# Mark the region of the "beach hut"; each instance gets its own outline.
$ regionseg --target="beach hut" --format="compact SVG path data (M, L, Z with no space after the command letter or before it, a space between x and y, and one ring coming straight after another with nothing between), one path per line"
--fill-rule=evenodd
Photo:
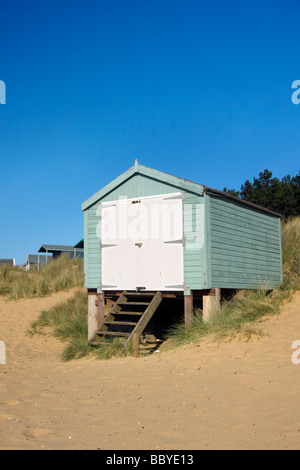
M15 259L0 259L0 265L4 265L15 266Z
M67 255L71 258L83 258L84 254L84 250L76 245L75 246L63 245L42 245L39 250L38 253L46 253L46 260L49 254L53 259L56 259L63 255Z
M128 341L136 341L163 299L182 299L183 313L186 324L190 323L193 313L194 301L201 302L204 319L208 319L213 308L217 308L222 292L227 290L260 288L273 289L282 282L281 240L280 215L212 188L143 166L136 160L133 166L97 192L82 204L84 215L84 259L85 283L88 293L89 319L89 341L93 344L101 344L103 339L111 335L123 334ZM108 315L104 317L105 297L115 295L117 300ZM125 332L121 333L122 323L127 324Z
M46 255L36 255L28 254L27 257L27 261L20 266L23 268L25 268L26 272L30 270L32 266L38 266L38 267L47 263L47 260Z

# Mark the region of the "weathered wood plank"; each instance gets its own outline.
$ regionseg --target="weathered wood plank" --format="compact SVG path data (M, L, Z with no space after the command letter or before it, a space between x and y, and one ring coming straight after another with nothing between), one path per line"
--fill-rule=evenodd
M186 326L190 326L192 321L193 315L193 291L191 290L190 294L184 296L184 314L185 324Z
M203 321L206 322L210 322L213 317L219 313L220 309L221 293L221 289L217 288L213 288L215 289L212 289L209 295L207 295L203 296Z
M150 302L143 302L127 301L129 302L124 303L126 302L123 303L124 306L125 304L128 305L146 306L150 305Z
M96 306L97 294L92 292L88 292L88 342L92 341L97 331L99 326L98 319L98 307Z
M162 300L162 297L161 292L157 292L154 297L152 301L137 324L131 335L128 339L126 343L127 345L132 339L132 335L137 334L139 338L140 336L149 322Z
M133 353L134 357L139 357L139 343L140 335L137 333L133 333L132 337L132 341Z
M102 331L98 333L99 335L110 336L123 336L127 337L131 335L132 334L127 332L113 331Z
M126 326L124 325L131 326L136 326L137 322L123 321L118 321L114 320L108 321L106 319L104 323L107 325L122 325Z

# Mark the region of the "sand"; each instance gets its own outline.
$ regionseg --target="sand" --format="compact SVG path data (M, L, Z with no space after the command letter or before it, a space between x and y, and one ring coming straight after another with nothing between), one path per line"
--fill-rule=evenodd
M265 335L247 341L240 337L228 342L215 342L210 339L198 346L181 348L175 351L159 352L147 357L137 358L130 357L104 361L86 359L64 363L59 358L63 346L58 340L45 336L29 336L25 334L30 323L39 316L39 312L73 295L72 291L41 299L7 302L0 300L0 339L6 343L6 364L0 365L0 449L28 450L91 449L116 450L269 449L300 449L300 409L299 405L300 365L292 364L292 343L300 338L300 293L295 295L292 302L287 304L280 315L262 321L260 326Z

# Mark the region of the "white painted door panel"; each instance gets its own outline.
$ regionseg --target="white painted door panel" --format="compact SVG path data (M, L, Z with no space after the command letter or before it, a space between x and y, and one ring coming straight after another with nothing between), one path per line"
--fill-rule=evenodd
M134 290L139 287L148 290L183 290L183 236L182 197L181 193L122 200L102 204L102 284L104 290Z
M102 204L101 220L102 230L102 287L105 290L125 289L130 290L136 290L136 268L135 270L137 252L134 240L129 239L125 230L127 220L124 220L124 214L128 214L128 203L125 199L114 203Z

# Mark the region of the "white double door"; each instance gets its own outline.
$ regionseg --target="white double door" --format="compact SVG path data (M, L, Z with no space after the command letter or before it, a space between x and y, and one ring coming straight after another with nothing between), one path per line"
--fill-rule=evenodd
M184 275L183 260L183 202L181 193L163 195L130 199L121 199L117 201L101 203L101 237L102 265L102 289L107 290L135 290L140 288L147 290L183 290Z

